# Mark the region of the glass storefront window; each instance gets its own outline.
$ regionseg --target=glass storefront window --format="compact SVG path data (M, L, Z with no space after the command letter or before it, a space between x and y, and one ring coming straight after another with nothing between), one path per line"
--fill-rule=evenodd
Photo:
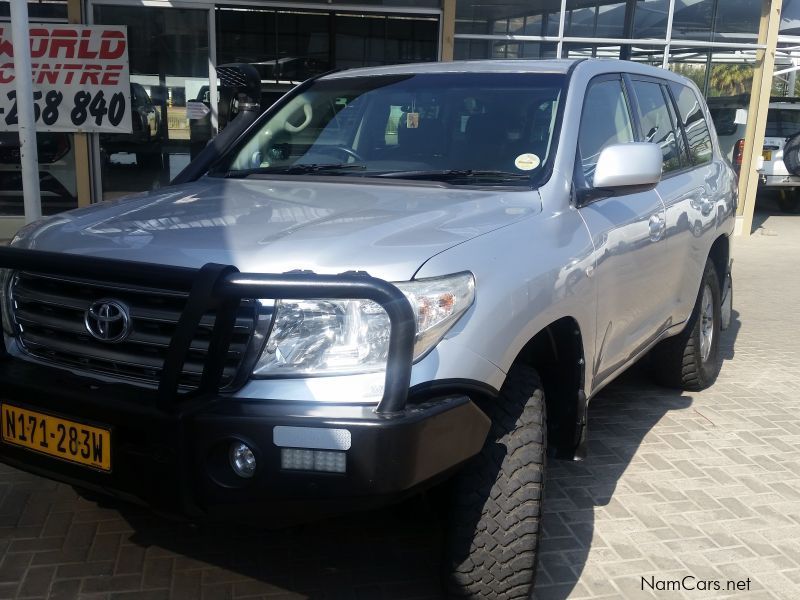
M625 13L625 2L614 2L602 1L598 3L595 30L595 36L599 37L614 38L625 37L624 27Z
M37 133L37 147L42 213L48 215L77 207L76 172L73 135L66 133L43 133ZM0 132L0 217L16 216L20 217L24 215L19 136L16 132Z
M260 74L263 84L262 92L265 96L265 104L270 104L281 95L291 84L331 69L329 14L307 11L280 11L272 9L254 9L232 6L216 8L217 64L246 63L254 65Z
M640 0L635 4L632 38L665 38L669 13L669 0Z
M414 62L436 59L435 41L437 34L435 30L439 25L436 19L388 17L380 15L336 14L334 18L335 42L335 64L337 68L347 68L388 64Z
M438 60L438 34L439 24L438 17L419 17L387 16L386 20L385 47L385 64L407 63L412 62L434 61Z
M371 6L382 6L387 7L396 6L404 4L395 0L329 0L329 3L334 4L360 5ZM415 0L413 4L415 8L441 8L441 0Z
M459 39L455 40L454 55L454 60L466 60L494 58L552 59L557 57L557 44L553 42L544 42L522 41L516 42L487 40L464 40Z
M489 58L491 46L491 42L487 42L482 40L460 39L455 39L454 44L454 60L476 60Z
M165 185L187 165L190 159L191 124L186 111L187 100L203 99L208 90L208 11L202 10L132 6L111 6L99 5L94 8L95 23L128 25L129 59L131 78L132 134L100 134L103 198L108 199L138 191L148 191Z
M273 100L295 83L331 69L433 60L437 59L438 17L296 11L228 6L216 9L217 47L217 64L244 62L256 65L262 76L262 83L284 84L283 88L272 90Z
M670 0L567 0L566 4L564 36L569 37L586 37L644 39L665 39L669 17ZM744 0L675 0L672 38L704 41L756 43L761 7L760 1ZM557 36L559 32L560 2L551 0L536 3L511 0L504 2L479 2L475 0L457 0L456 34L513 34L520 31L519 20L526 19L531 25L523 24L521 30L528 35ZM800 14L800 9L792 9L794 0L784 0L784 8L791 19L783 19L782 31L789 31L798 20L791 15Z
M338 68L349 68L367 66L373 66L385 64L384 49L385 28L386 24L385 17L378 15L336 14L335 41L336 45L335 62Z
M619 59L622 47L618 45L603 45L576 43L564 43L562 53L562 57L575 59L580 58L596 58Z
M67 0L28 0L28 11L29 19L49 19L66 21L67 17ZM0 18L6 17L10 17L10 3L8 0L0 1Z
M630 52L629 60L646 64L653 66L660 67L663 65L664 51L664 46L650 46L632 45Z
M543 26L546 22L543 15L532 15L526 17L523 32L524 35L544 35Z
M757 43L761 11L761 3L750 0L716 0L719 4L715 17L713 41L722 42L734 42Z
M522 58L535 59L553 59L557 58L557 43L553 42L524 42L522 50Z
M759 25L761 7L760 3L749 0L676 0L672 34L673 39L688 39L702 41L734 42L739 41L752 43L756 42Z
M780 36L800 36L800 0L782 0L781 20L779 32ZM799 45L796 42L791 44L793 46Z
M502 2L477 2L473 0L457 0L455 30L457 34L496 34L557 35L561 0L543 0L536 3L525 0L509 0Z
M593 37L595 30L597 10L597 6L590 6L586 7L584 3L574 0L567 3L568 11L565 26L565 35L573 37ZM572 8L569 6L577 4L583 4L584 6L580 8Z

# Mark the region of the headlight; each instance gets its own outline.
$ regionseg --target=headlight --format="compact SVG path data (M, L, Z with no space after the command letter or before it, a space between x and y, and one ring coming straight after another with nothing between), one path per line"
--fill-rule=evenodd
M373 372L385 370L389 344L390 322L387 314L381 306L369 300L280 300L275 303L275 315L272 329L263 351L253 371L254 376L266 377L280 375L338 375ZM471 273L461 273L454 275L395 284L407 297L416 317L417 329L413 360L419 359L437 344L474 301L474 279Z
M377 304L371 301L349 300L280 300L275 303L275 316L271 332L261 356L252 373L257 376L268 376L284 374L327 375L377 371L385 369L389 335L389 319L387 313Z

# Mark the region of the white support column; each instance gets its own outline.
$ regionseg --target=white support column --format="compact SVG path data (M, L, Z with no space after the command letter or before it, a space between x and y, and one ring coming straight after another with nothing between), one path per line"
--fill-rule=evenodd
M212 136L216 135L219 129L218 116L219 97L218 92L218 84L216 66L216 38L215 7L212 6L208 12L208 60L209 82L209 91L210 115L212 132Z
M566 0L561 0L561 4L559 18L558 42L557 45L557 58L563 58L563 41L565 29L566 9Z
M668 11L668 15L666 35L665 37L666 41L662 63L662 68L667 69L669 65L669 58L671 47L673 21L675 6L675 0L669 0Z
M12 1L10 5L11 26L12 30L18 123L23 190L25 222L29 223L41 217L41 203L33 97L27 2Z

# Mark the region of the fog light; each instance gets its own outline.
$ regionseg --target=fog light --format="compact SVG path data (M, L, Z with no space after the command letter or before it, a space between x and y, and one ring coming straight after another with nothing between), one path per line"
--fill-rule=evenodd
M232 443L229 452L229 458L231 467L236 474L243 478L250 478L254 475L256 467L256 462L255 457L252 451L246 444L237 441Z
M346 453L344 452L313 450L290 448L283 448L281 451L281 465L282 469L291 470L301 470L340 473L346 473Z

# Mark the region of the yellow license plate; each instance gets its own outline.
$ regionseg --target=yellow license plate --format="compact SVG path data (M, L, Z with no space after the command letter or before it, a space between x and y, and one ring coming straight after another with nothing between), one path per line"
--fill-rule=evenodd
M768 161L772 160L772 151L763 151L762 155L764 160Z
M109 430L88 425L2 403L2 441L74 463L105 471L111 471L111 434Z

